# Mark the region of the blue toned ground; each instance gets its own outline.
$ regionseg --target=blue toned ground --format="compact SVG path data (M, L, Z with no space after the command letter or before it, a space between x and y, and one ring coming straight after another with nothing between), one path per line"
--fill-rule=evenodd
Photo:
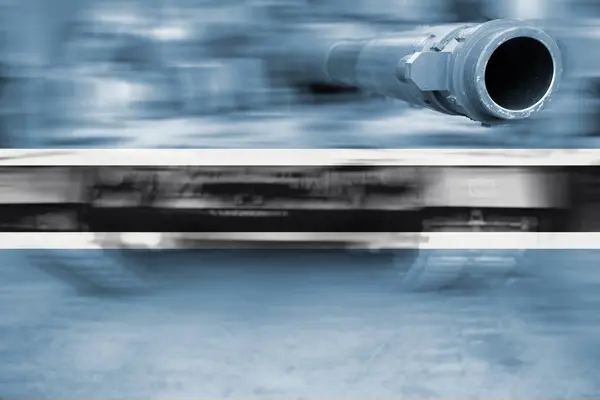
M600 252L545 253L535 270L542 280L527 279L487 290L458 291L454 293L409 295L398 292L398 272L392 269L387 255L350 254L338 252L265 251L179 252L152 259L151 267L167 267L152 276L162 285L150 294L132 298L78 298L70 289L29 266L22 251L0 252L0 397L5 398L241 398L256 397L301 398L311 397L362 398L578 398L599 396L600 315Z

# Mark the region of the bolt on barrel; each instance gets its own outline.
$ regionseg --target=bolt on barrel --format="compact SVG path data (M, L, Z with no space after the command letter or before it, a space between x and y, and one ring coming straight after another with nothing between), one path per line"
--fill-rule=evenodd
M524 21L501 19L478 24L442 25L368 39L336 40L317 44L313 41L306 41L311 47L287 57L296 75L308 80L319 81L354 87L383 95L450 115L461 115L484 124L490 125L528 118L540 111L548 104L559 84L563 69L561 52L555 40L543 30Z

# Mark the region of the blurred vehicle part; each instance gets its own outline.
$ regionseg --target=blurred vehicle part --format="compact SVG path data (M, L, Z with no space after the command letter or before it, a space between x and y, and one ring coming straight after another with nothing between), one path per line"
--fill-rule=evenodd
M522 22L507 20L496 20L482 24L435 27L363 40L329 40L302 32L292 41L295 45L285 44L275 56L281 59L283 71L294 84L330 84L353 87L390 97L446 114L466 116L475 121L490 124L527 118L543 109L557 88L562 74L562 55L556 42L542 30Z
M3 186L10 184L11 197L4 198L2 220L5 230L53 232L85 232L94 236L97 260L84 263L65 249L39 250L34 258L50 270L55 263L63 276L72 268L74 276L85 277L86 285L109 291L125 289L118 270L140 267L128 254L140 254L123 249L131 248L152 251L175 248L200 247L268 247L343 248L368 251L377 250L394 252L399 246L420 249L420 234L443 232L549 232L570 230L572 194L576 192L571 186L580 172L564 168L502 167L373 167L342 165L325 167L126 167L47 168L43 180L35 169L6 167L0 172ZM422 251L409 272L399 270L407 290L436 290L454 285L460 278L470 276L503 278L523 271L534 260L527 251L503 251L501 255L490 257L485 251L471 249L461 255L449 257L445 252ZM144 287L143 268L124 273L135 288ZM111 268L101 272L96 270L103 263L111 263ZM32 198L32 187L39 189Z

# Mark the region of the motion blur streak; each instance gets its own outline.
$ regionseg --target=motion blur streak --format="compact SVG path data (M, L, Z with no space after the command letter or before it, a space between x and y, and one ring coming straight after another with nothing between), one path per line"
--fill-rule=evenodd
M182 193L180 183L186 183L190 216L199 215L206 201L217 202L221 210L260 210L264 204L285 210L292 200L301 202L300 212L323 202L351 213L363 211L370 203L400 211L390 221L407 224L412 214L425 232L460 237L456 232L514 234L564 231L565 220L585 232L598 232L598 214L592 198L598 169L575 169L569 185L559 186L561 171L554 167L536 168L435 168L430 178L448 179L449 185L433 181L432 189L447 187L452 189L416 199L403 190L390 192L390 186L407 184L424 176L410 173L386 174L386 180L372 178L378 170L367 170L369 179L362 182L356 169L337 169L332 180L325 168L293 167L284 171L267 167L184 169L137 168L107 167L101 173L84 167L88 196L59 198L77 193L76 174L67 167L37 169L7 166L2 171L6 202L2 221L10 230L68 232L91 228L94 247L83 249L0 250L0 298L4 313L0 323L0 390L6 398L98 398L298 397L365 397L458 398L462 397L551 398L593 397L600 392L596 376L599 333L600 251L590 251L549 250L492 249L499 241L477 250L473 240L461 240L465 249L387 249L379 243L340 250L325 250L263 249L259 240L255 249L237 250L210 247L216 235L203 236L205 250L130 250L131 235L103 234L93 227L113 221L131 226L133 209L128 217L118 217L118 201L154 209L142 222L178 211ZM377 196L355 203L343 199L354 191L322 190L371 183L370 194L392 193L394 200L377 203ZM555 190L580 201L576 207L537 189ZM330 185L311 187L296 184L304 175ZM325 210L318 219L299 218L322 228L332 210ZM493 196L464 197L471 189L499 191ZM483 176L488 184L477 187L456 184ZM292 235L264 231L266 242ZM160 191L148 191L144 185L169 181ZM225 222L220 223L223 241L229 240ZM300 235L303 243L308 245L312 235ZM439 282L441 287L426 291L405 289L426 289ZM261 202L251 201L249 194L261 196ZM421 209L426 204L450 206ZM155 234L144 244L155 245ZM148 200L139 194L154 193ZM159 172L158 180L146 178Z
M3 315L0 321L1 342L0 390L5 398L243 398L264 396L322 398L334 397L405 398L578 398L595 397L600 391L595 372L598 367L599 299L598 251L545 251L535 273L542 273L542 280L523 279L507 285L464 287L445 295L400 293L386 254L365 256L334 251L179 251L156 254L130 254L148 267L160 289L137 297L82 297L25 264L26 252L0 251ZM96 257L89 250L80 256ZM405 254L407 266L412 254Z
M152 1L80 1L4 0L1 5L1 79L2 147L239 147L455 147L598 147L597 135L597 89L600 58L593 50L599 44L597 5L580 1L547 0L526 9L512 1L458 0L434 0L409 2L353 0L349 3L337 1L204 1L195 5L186 0ZM492 129L484 129L461 115L486 125L503 124Z

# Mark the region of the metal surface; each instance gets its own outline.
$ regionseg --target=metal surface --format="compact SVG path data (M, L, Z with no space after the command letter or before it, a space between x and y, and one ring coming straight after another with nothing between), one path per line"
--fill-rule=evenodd
M501 121L527 118L544 108L557 89L562 75L562 55L557 43L541 29L524 22L511 20L496 20L481 24L432 27L410 32L385 35L380 38L360 40L336 41L321 43L319 38L305 37L303 41L307 48L280 55L289 65L289 70L295 80L305 79L309 82L327 81L378 93L447 114L466 116L476 121L491 124Z
M462 168L429 169L428 183L423 202L426 207L471 207L476 208L483 207L508 209L515 208L529 208L533 209L548 208L561 208L569 206L568 172L528 168Z

